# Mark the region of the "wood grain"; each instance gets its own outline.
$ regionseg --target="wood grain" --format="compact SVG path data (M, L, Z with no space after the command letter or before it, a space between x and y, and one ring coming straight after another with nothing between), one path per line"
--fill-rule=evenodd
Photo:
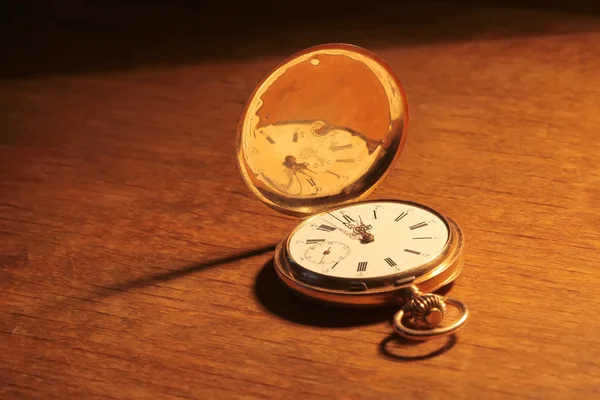
M237 118L252 87L298 40L230 58L157 62L142 57L136 66L115 64L108 68L54 68L54 64L31 65L21 74L5 73L0 86L0 397L4 399L107 398L115 399L322 398L360 399L425 398L545 399L594 398L600 396L600 320L596 316L600 298L600 160L598 105L600 101L600 21L598 17L512 9L456 8L462 22L447 21L441 26L417 23L399 29L423 40L378 41L379 27L364 25L344 32L304 30L300 41L324 42L347 38L378 52L398 72L407 89L412 117L408 141L397 167L373 197L403 198L428 204L456 220L464 230L468 244L465 272L449 292L469 305L473 316L456 338L415 345L390 337L393 310L353 311L330 310L297 300L276 280L271 262L273 246L298 222L264 207L244 186L235 163L234 141ZM480 20L497 22L475 33L464 26ZM424 12L402 9L405 21ZM463 34L440 40L453 26Z

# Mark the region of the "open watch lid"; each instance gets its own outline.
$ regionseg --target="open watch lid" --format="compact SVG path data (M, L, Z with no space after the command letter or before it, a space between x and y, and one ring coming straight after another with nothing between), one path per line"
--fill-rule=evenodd
M328 44L309 48L295 54L285 60L258 84L249 98L242 114L237 133L237 159L244 181L257 197L272 208L289 215L304 216L366 198L387 176L403 148L408 121L407 99L402 84L391 68L375 54L362 48L345 44Z

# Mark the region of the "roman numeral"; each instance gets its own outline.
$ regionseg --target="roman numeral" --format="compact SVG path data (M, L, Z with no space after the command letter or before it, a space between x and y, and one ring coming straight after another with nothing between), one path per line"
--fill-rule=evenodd
M307 239L306 242L306 244L313 244L321 242L323 242L326 240L324 239Z
M413 240L422 239L432 239L432 237L417 237L413 238Z
M272 144L275 144L275 142L269 135L268 137L267 135L266 140Z
M385 260L389 266L393 266L391 267L398 265L390 258L385 258Z
M357 271L359 272L363 272L366 271L367 267L367 262L359 262L358 265Z
M340 162L350 163L356 161L353 159L338 159L335 161Z
M316 184L314 180L312 179L314 178L308 178L306 179L310 185L314 187L315 185L316 187Z
M419 255L422 253L414 250L408 249L403 250L406 252L408 252L414 254Z
M331 268L332 269L334 269L339 263L340 262L336 262Z
M334 152L338 151L352 148L354 146L351 144L345 144L347 145L336 146L332 146L331 149Z
M376 210L373 210L374 219L378 219L377 218Z
M293 135L293 142L297 142L298 138L298 132L295 132Z
M337 174L328 170L326 172L335 176L339 179L340 177L341 176Z
M328 232L332 232L332 231L336 230L336 228L323 224L318 227L315 229Z
M346 222L351 223L351 222L355 222L352 218L347 215L343 214L344 219L346 219Z
M420 223L413 225L409 227L412 231L413 230L429 225L425 222L420 222Z
M409 214L406 212L402 212L395 220L395 222L397 222L401 220L403 218Z

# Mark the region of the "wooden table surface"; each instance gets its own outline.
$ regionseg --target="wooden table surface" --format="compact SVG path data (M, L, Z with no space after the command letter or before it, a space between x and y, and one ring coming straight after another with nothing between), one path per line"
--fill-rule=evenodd
M0 87L0 397L4 399L355 398L588 399L600 396L600 254L600 32L600 17L535 10L442 6L435 13L422 6L406 10L375 10L364 24L345 18L335 29L289 28L281 35L241 37L229 55L195 47L189 18L168 40L140 48L120 47L118 38L96 38L89 53L82 50L88 32L67 42L77 53L53 52L46 42L34 52L20 51L20 67L3 69ZM372 198L400 198L424 203L455 219L464 230L468 245L464 272L449 293L469 304L472 318L458 336L415 345L390 336L393 310L337 311L309 304L292 296L277 280L272 265L272 248L298 221L278 214L260 203L243 184L235 160L235 131L241 109L254 84L283 57L310 44L342 40L369 47L387 60L403 80L410 100L411 122L406 148L393 172ZM49 40L60 44L67 35L57 31ZM107 60L112 42L120 60Z

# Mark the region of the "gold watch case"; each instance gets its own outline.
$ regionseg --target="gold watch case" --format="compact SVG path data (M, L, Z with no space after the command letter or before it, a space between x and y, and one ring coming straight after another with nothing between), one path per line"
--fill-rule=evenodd
M462 232L455 222L432 209L417 203L412 202L384 199L362 201L362 203L389 201L412 205L426 209L439 216L446 225L449 232L448 239L443 249L437 257L427 263L416 268L397 274L366 279L362 278L334 278L320 275L312 271L307 270L293 260L288 253L289 241L296 231L319 216L318 214L306 219L291 232L286 237L276 248L274 263L276 268L276 272L286 285L297 293L310 300L337 306L364 307L370 307L396 303L401 304L405 301L403 294L407 288L415 287L421 292L433 292L455 280L462 270L464 260L463 254L464 244ZM328 211L334 211L342 207L336 207Z
M406 338L421 340L453 332L462 326L469 313L463 303L430 293L455 280L462 270L464 242L461 230L454 221L423 205L400 200L365 200L391 171L404 146L409 118L407 98L401 82L392 69L377 55L363 48L346 44L327 44L306 49L291 56L278 65L255 87L244 108L238 127L236 142L238 167L246 184L259 200L281 213L305 218L276 248L274 262L278 276L293 292L311 300L338 306L365 307L396 303L405 305L395 318L395 330ZM449 234L445 247L435 259L405 273L362 280L324 277L306 270L289 256L289 239L298 229L322 213L339 209L350 204L377 201L393 201L424 208L439 216L447 226ZM460 309L461 317L452 325L443 328L437 327L447 303ZM413 324L402 322L408 318Z
M261 201L280 212L296 216L308 216L324 210L364 199L383 181L400 155L405 142L405 133L408 123L408 109L406 95L400 81L387 64L374 53L356 46L344 44L328 44L310 48L295 54L282 62L258 84L250 96L242 113L237 135L237 157L242 177L249 188ZM271 177L261 179L266 172L272 174L288 166L281 166L288 155L301 161L291 163L296 175L308 176L306 171L316 165L315 172L320 173L318 162L302 167L302 159L325 158L340 166L334 174L349 176L343 183L330 173L323 172L321 179L334 181L328 191L315 196L308 192L295 193L277 185ZM306 146L293 153L272 138L268 131L288 128L307 138ZM335 135L349 135L355 144L361 145L365 151L357 156L357 161L350 163L336 157ZM302 150L316 149L315 157L306 156ZM261 173L265 168L270 171Z

